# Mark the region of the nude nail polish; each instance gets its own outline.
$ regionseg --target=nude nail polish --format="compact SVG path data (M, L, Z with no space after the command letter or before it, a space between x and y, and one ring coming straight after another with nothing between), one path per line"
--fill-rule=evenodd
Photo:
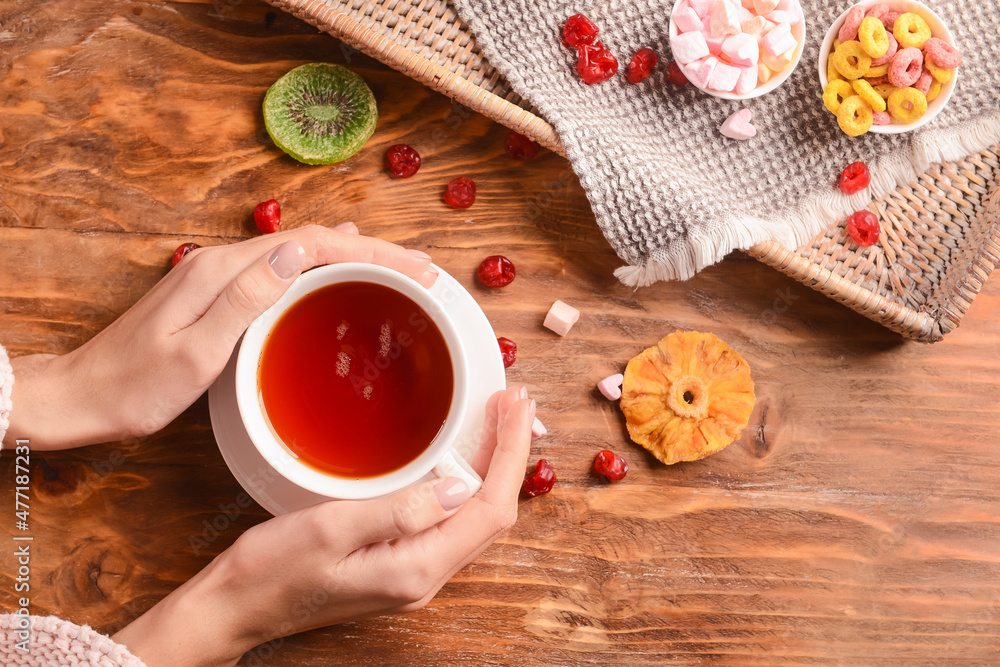
M435 494L441 506L445 511L449 511L458 507L465 503L471 496L470 490L468 485L464 480L456 478L442 480L434 486Z
M295 240L285 242L272 251L268 259L268 263L274 273L281 279L286 280L291 277L302 267L305 257L305 252L302 246Z

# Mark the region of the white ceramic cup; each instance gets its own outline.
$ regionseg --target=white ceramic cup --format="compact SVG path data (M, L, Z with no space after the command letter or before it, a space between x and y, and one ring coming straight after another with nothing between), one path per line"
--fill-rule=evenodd
M455 326L442 306L426 289L410 278L392 269L366 263L339 263L316 268L300 275L281 299L252 323L244 336L237 360L236 373L236 397L243 424L254 445L270 466L287 480L309 491L332 498L347 499L364 499L382 496L402 489L416 482L429 473L439 477L458 477L466 481L474 494L483 483L480 477L459 452L458 434L468 406L469 375L465 349ZM340 282L365 282L386 286L408 297L423 309L441 332L450 354L454 376L453 396L444 425L427 449L406 466L379 476L356 479L336 476L322 472L302 462L282 443L269 424L259 399L258 370L263 346L276 322L289 307L306 295L322 287ZM462 450L474 451L472 446L462 446Z

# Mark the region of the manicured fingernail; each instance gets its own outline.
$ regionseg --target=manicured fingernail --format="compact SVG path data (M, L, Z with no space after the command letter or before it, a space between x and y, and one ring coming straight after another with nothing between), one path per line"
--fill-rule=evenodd
M439 272L437 268L433 266L429 266L426 270L425 272L431 275L435 276L439 275Z
M302 246L296 241L292 240L284 243L276 248L270 255L268 259L268 263L275 274L282 279L287 279L291 277L302 267L305 257L305 252Z
M417 258L426 260L430 260L432 258L428 254L423 252L416 249L407 249L407 252Z
M520 399L524 399L528 397L527 389L523 386L521 386L518 391L518 394Z
M437 483L434 488L436 496L441 506L445 511L449 511L458 507L465 503L471 497L470 488L466 482L457 478L450 478Z
M358 228L354 222L346 222L335 226L332 230L347 233L358 233Z

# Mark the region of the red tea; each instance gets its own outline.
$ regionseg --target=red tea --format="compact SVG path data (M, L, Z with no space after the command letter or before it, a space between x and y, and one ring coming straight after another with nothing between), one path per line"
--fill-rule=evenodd
M443 336L426 312L410 298L390 288L373 283L349 282L325 286L299 299L278 319L263 346L258 372L258 386L262 407L275 434L300 460L325 473L342 477L361 478L381 475L403 467L424 452L441 429L448 414L455 386L452 360Z

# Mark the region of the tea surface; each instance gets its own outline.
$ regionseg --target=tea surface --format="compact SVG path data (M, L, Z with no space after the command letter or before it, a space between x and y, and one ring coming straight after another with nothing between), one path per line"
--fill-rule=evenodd
M274 432L290 451L302 461L323 472L341 477L358 478L377 476L405 466L426 450L444 424L452 400L454 381L452 362L445 340L426 312L408 297L386 286L362 282L345 282L323 287L301 298L281 316L263 346L258 373L260 400Z

